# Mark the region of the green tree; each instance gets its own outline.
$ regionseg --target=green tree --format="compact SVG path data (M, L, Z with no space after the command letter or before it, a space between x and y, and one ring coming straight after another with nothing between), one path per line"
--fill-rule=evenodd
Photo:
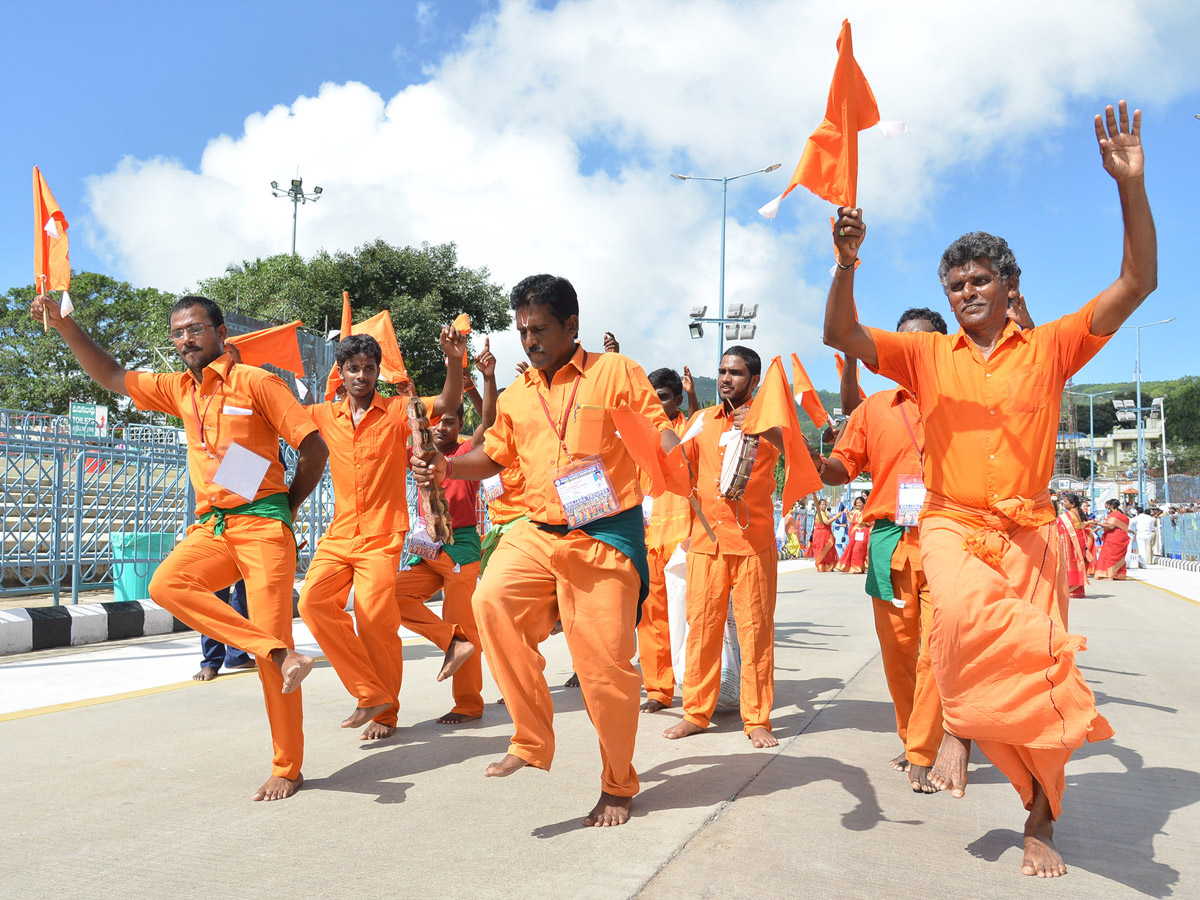
M151 414L141 412L130 406L116 415L114 395L100 387L82 371L65 342L55 334L44 334L41 325L30 318L29 307L36 294L33 285L8 290L0 320L0 339L6 351L0 356L0 407L66 415L71 401L102 404L113 409L114 419L138 422L150 421ZM100 273L73 272L70 292L75 306L74 318L96 342L127 368L164 371L168 366L162 355L173 356L168 337L168 314L176 296L150 288L137 288Z
M201 282L198 290L229 309L238 309L256 317L284 321L299 318L312 328L333 329L340 327L343 289L349 292L355 322L361 321L383 310L389 310L409 374L422 394L438 393L444 378L444 360L436 341L441 327L463 312L470 316L473 333L488 333L506 329L513 321L502 286L492 282L487 268L469 269L458 264L455 244L399 248L377 239L350 252L320 253L307 260L285 254L244 263L243 269Z

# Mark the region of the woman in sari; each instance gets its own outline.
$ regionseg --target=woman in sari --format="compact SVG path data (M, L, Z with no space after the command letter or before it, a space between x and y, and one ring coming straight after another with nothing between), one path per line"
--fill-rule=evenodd
M1057 519L1057 528L1059 536L1061 564L1066 572L1070 598L1080 598L1085 596L1085 587L1087 583L1084 544L1084 531L1078 495L1064 491L1060 496L1062 510Z
M849 536L846 547L837 565L839 571L849 574L863 574L866 569L870 526L862 523L865 502L861 496L855 499L853 508L849 514L848 530Z
M833 538L832 525L833 518L828 511L826 499L820 498L818 502L814 520L814 524L811 545L812 556L816 564L817 571L826 572L832 569L836 561L835 543Z
M1103 542L1097 557L1095 578L1103 580L1126 580L1126 556L1129 546L1129 518L1120 512L1118 500L1112 499L1107 502L1107 516L1100 526L1103 530Z

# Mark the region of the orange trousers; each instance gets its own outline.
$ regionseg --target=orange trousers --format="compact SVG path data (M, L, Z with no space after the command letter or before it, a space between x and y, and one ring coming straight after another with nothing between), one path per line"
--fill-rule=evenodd
M484 711L482 668L482 653L472 603L480 571L480 561L475 561L462 566L456 565L447 553L441 552L435 561L422 560L416 565L399 571L395 579L395 595L400 607L402 624L445 650L455 634L463 636L477 647L477 651L463 663L453 677L454 713L474 717L481 716ZM444 595L442 617L438 618L424 603L440 589Z
M300 774L303 757L303 723L301 690L284 695L281 670L269 657L273 650L294 647L292 636L292 592L296 569L296 543L288 527L280 521L250 516L228 517L222 537L214 537L215 520L191 526L183 539L157 569L149 585L150 598L190 627L224 644L239 647L256 657L273 743L273 775L294 779ZM249 615L246 619L213 593L237 582L245 579Z
M673 700L675 681L672 658L668 611L668 600L665 579L665 569L667 562L674 551L672 547L666 550L652 549L647 553L650 575L649 593L642 606L642 617L637 627L638 651L641 671L647 697L669 706Z
M513 719L515 731L508 752L539 768L549 770L554 756L553 701L544 676L545 661L538 648L560 618L588 713L599 737L603 791L618 796L634 796L640 787L632 761L638 722L641 678L631 662L636 649L636 619L639 577L634 565L619 551L578 531L562 535L540 531L532 522L521 522L512 528L494 552L475 594L475 611L486 661Z
M926 514L920 525L921 564L929 581L933 606L930 646L933 667L943 703L946 731L972 741L1007 777L1030 809L1035 778L1046 792L1055 819L1061 814L1065 764L1076 747L1113 736L1110 724L1096 711L1095 698L1075 663L1076 654L1086 648L1085 638L1067 633L1067 588L1064 571L1060 571L1055 523L1025 527L993 513L977 511L980 527L973 527L946 515ZM962 509L954 506L951 512L962 516Z
M356 698L359 708L389 704L389 708L373 719L383 725L396 726L398 710L398 695L402 673L402 643L399 636L400 612L395 602L394 581L404 543L403 531L381 535L345 537L327 535L321 539L308 570L299 603L299 612L349 693ZM348 595L353 584L355 597L353 617L346 610Z
M901 569L891 569L891 580L898 601L904 601L903 609L879 598L873 598L875 627L880 643L885 677L895 709L898 735L904 744L906 757L911 764L930 767L934 762L944 733L941 703L933 671L928 639L933 616L929 587L920 568L906 561Z
M717 705L720 690L722 646L726 620L731 599L742 659L740 693L741 713L746 734L758 727L769 729L774 690L774 623L778 563L776 547L751 556L692 553L687 554L687 611L688 629L686 665L683 693L684 718L702 728L707 728Z

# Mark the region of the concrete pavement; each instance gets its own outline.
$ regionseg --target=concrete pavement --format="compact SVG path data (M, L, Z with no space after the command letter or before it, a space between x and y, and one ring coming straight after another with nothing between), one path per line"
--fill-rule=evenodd
M1184 598L1190 583L1162 590L1140 582L1093 583L1090 597L1072 604L1071 628L1090 639L1081 664L1118 736L1083 749L1069 765L1066 810L1057 835L1071 874L1052 883L1019 875L1022 811L1016 793L986 761L977 758L966 798L914 795L886 761L899 750L862 578L806 570L781 576L777 620L776 751L753 751L735 714L721 712L709 733L673 743L659 737L680 709L641 718L636 761L644 783L631 824L614 830L578 827L599 792L599 754L578 690L560 688L571 667L561 635L543 645L557 710L558 753L552 773L526 770L506 779L483 779L484 764L504 754L511 726L489 680L485 719L456 729L432 722L451 705L449 686L432 681L441 653L423 642L407 645L401 728L393 739L368 746L336 726L353 704L330 668L322 664L305 683L307 785L288 802L254 804L247 799L268 773L269 745L257 678L239 673L206 685L187 681L197 665L196 638L146 639L116 647L30 654L0 663L0 746L6 766L0 792L0 840L9 863L0 872L0 896L105 898L251 896L269 892L301 897L661 898L778 896L823 898L1200 897L1200 868L1194 853L1200 834L1200 779L1194 746L1200 703L1194 661L1200 648L1200 606ZM29 684L53 673L62 688L25 697ZM142 681L112 680L117 665L144 674ZM99 683L113 692L82 696Z

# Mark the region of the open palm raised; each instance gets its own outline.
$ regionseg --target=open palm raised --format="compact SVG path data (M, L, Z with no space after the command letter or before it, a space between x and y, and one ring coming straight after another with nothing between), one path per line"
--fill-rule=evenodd
M1104 168L1118 181L1142 176L1144 169L1144 156L1140 137L1141 121L1141 110L1134 110L1131 125L1126 101L1120 100L1117 113L1111 105L1106 107L1104 116L1095 115L1095 129Z

